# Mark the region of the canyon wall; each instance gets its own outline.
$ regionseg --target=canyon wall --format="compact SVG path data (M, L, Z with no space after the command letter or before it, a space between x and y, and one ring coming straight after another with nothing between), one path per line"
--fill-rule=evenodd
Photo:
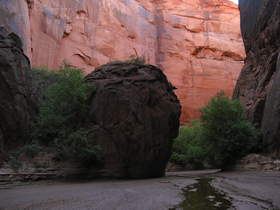
M163 69L168 78L177 88L176 92L181 102L183 110L181 118L183 124L199 115L198 109L207 103L215 93L222 89L230 96L243 63L244 51L239 26L239 12L237 6L228 0L174 0L170 1L162 0L42 0L33 0L19 1L26 6L18 6L18 12L13 12L16 7L10 9L8 0L0 0L0 9L12 12L4 17L11 19L0 23L6 25L16 25L25 43L27 53L31 59L32 67L40 67L57 68L65 63L84 69L88 73L96 67L107 62L115 60L126 60L131 56L143 56L147 62L157 65ZM19 22L25 20L26 24Z
M20 145L25 142L31 127L31 120L34 109L34 103L32 99L31 76L31 71L29 59L24 54L22 48L22 43L19 37L14 33L10 33L3 28L0 28L0 99L0 142L0 166L5 155L10 149Z
M274 151L280 158L280 142L279 138L280 132L280 114L279 110L280 104L280 58L279 54L280 50L280 0L240 0L241 24L241 28L246 50L246 58L245 63L237 83L234 93L234 97L238 98L245 107L247 116L255 124L262 129L264 142L269 152Z
M169 79L178 89L176 92L181 102L183 111L181 118L184 123L186 119L193 119L200 115L199 108L205 105L210 99L214 95L220 90L224 90L230 97L243 63L244 49L240 33L240 25L239 12L237 6L233 2L222 0L173 0L171 1L161 1L159 7L162 14L162 27L159 38L160 58L158 62L165 71Z
M31 33L29 12L28 5L26 1L18 0L0 0L0 26L4 26L8 31L12 31L18 35L19 35L22 40L23 44L23 48L25 52L29 57L31 54Z

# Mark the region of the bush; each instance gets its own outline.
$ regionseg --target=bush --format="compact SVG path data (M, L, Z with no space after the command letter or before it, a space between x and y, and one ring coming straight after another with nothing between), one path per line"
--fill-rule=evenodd
M32 144L28 144L22 147L19 151L21 154L25 154L27 157L32 158L33 158L40 152L41 148L38 144L30 143Z
M49 80L53 81L57 81L57 78L61 76L60 75L59 72L55 71L50 71L46 68L45 67L42 67L38 68L32 68L32 76L35 77L34 83L35 82L36 82L42 78L42 80L46 80L49 81Z
M171 161L177 164L181 164L183 165L189 163L193 164L196 168L201 168L203 163L203 161L205 158L205 150L203 147L203 139L204 137L203 132L203 128L200 122L196 121L195 121L189 126L181 126L179 131L179 135L174 141L173 148L173 152L171 157Z
M52 146L56 147L58 152L63 155L62 157L74 159L83 164L89 159L99 159L99 152L95 145L89 144L88 141L89 136L87 135L91 130L85 127L86 123L87 115L89 111L89 106L87 101L89 94L94 91L94 86L84 82L81 70L75 69L62 69L57 72L57 81L50 85L46 90L44 99L41 104L39 110L39 114L34 125L32 137L35 140L46 146ZM96 157L93 158L94 154Z
M20 153L18 152L13 152L13 153L9 155L8 161L8 165L15 171L17 171L22 167L22 163L19 159L19 157Z
M245 118L243 109L240 103L236 100L229 100L222 91L212 98L208 105L201 109L202 114L201 119L204 129L205 140L205 144L207 149L207 159L210 164L216 167L222 168L226 168L231 165L237 160L249 152L255 150L258 146L260 142L260 132L248 121Z
M45 93L45 98L40 106L39 111L39 115L37 118L35 126L35 135L41 142L46 143L52 142L56 138L63 137L70 132L77 129L81 127L85 119L88 112L89 108L86 101L88 91L93 88L90 85L83 82L83 77L81 71L76 69L63 69L58 71L59 78L57 82L48 87Z
M124 62L127 62L125 63L138 64L145 64L146 63L145 58L141 56L142 57L134 56L130 56L130 59Z
M189 127L181 127L180 129L179 136L174 140L173 153L171 159L173 162L182 164L191 163L202 166L204 162L207 163L214 167L225 169L235 163L235 161L250 152L257 150L260 142L260 132L249 122L245 119L242 106L240 104L237 100L228 99L223 92L219 92L216 96L212 98L208 105L201 109L202 114L199 121L190 125Z
M22 161L22 155L25 155L26 157L33 158L38 154L41 148L39 145L31 143L32 144L27 144L21 147L16 149L9 154L8 158L8 162L7 162L10 167L15 171L17 171L23 166Z
M49 71L44 68L33 68L31 72L32 72L32 93L37 104L42 102L44 100L45 96L46 89L51 85L59 81L60 78L61 80L61 74L60 74L56 71Z
M81 163L85 166L90 166L91 163L96 163L101 161L103 156L102 151L99 145L97 145L91 142L89 142L90 136L90 130L88 129L81 129L76 131L69 134L64 141L58 141L57 140L56 145L58 148L60 157L63 159L66 159L75 161Z

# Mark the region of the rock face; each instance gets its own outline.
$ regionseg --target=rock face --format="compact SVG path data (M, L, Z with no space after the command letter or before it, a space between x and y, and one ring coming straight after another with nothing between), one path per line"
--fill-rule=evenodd
M29 14L28 16L29 11L27 1L21 0L0 0L0 26L4 26L8 31L11 31L19 35L23 42L23 48L26 54L30 57L31 57L31 36L30 23Z
M264 156L259 154L248 154L239 161L238 162L236 166L236 169L239 170L255 170L262 171L260 170L267 171L280 171L280 160L274 159L268 156Z
M239 12L237 6L228 0L174 0L168 1L158 0L39 0L18 1L14 0L0 0L0 9L17 15L5 15L5 19L9 19L18 27L30 34L29 38L23 38L30 53L33 67L44 66L51 68L57 68L65 63L84 69L88 72L100 65L115 60L127 60L131 55L144 57L148 63L154 64L162 68L169 79L177 88L176 93L180 100L183 108L181 122L185 123L199 115L198 109L207 103L211 97L222 89L230 96L243 63L244 52L239 27ZM17 1L17 5L27 4L25 6L11 7ZM26 20L26 24L22 24L17 20ZM9 26L9 21L3 23ZM14 9L19 11L13 13ZM17 17L20 13L21 18Z
M29 130L31 116L33 104L31 97L31 87L30 64L28 58L24 55L20 38L15 33L9 33L4 28L0 28L0 99L0 140L0 163L1 161L1 155L8 150L17 146L21 143L24 143L25 137Z
M236 81L243 64L242 60L244 55L243 46L239 29L239 13L237 5L229 1L211 0L174 0L172 1L158 1L160 26L159 33L159 59L158 64L164 69L166 74L169 79L177 88L176 92L182 104L182 113L181 120L184 124L188 119L194 119L200 115L199 108L207 104L213 95L223 89L227 95L231 96Z
M172 140L178 135L180 111L180 104L176 96L173 92L173 87L167 80L161 70L154 66L134 63L115 62L115 63L104 65L98 68L86 77L86 82L91 82L96 86L96 90L91 99L90 121L93 125L94 141L102 147L105 159L105 164L101 174L103 176L118 177L139 178L156 177L164 175L166 165L171 153Z
M267 145L269 151L273 151L280 156L280 142L279 138L280 132L280 114L279 110L280 104L280 58L279 54L280 46L280 40L279 36L280 32L280 0L268 0L264 1L258 0L240 0L241 22L241 27L247 55L246 60L234 92L234 97L238 98L245 107L248 118L262 129L264 141Z

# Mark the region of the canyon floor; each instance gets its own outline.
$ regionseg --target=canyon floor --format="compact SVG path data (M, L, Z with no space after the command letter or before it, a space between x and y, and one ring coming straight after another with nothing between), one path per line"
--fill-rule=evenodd
M193 171L189 172L184 172L168 173L166 177L153 179L137 180L105 180L83 181L60 182L56 181L45 181L30 183L22 183L10 185L3 185L0 189L0 209L37 209L72 209L129 210L155 210L172 209L201 210L224 209L251 210L259 210L263 209L274 210L280 209L280 177L279 172L243 172L213 173L217 171Z

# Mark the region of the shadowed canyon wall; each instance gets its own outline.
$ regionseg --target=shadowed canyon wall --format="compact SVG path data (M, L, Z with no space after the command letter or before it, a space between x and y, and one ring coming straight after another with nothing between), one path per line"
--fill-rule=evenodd
M147 62L160 66L165 72L169 79L177 88L176 92L181 102L183 110L181 119L183 123L198 116L200 107L206 104L213 95L220 90L224 90L230 96L243 63L244 51L239 26L239 13L237 5L227 0L145 0L31 0L22 1L12 0L0 0L0 10L5 12L5 18L0 20L0 25L7 25L24 39L26 53L30 58L33 67L47 66L49 68L57 68L65 63L85 69L87 73L100 65L113 60L125 60L132 56L143 56Z
M259 127L261 127L263 134L263 138L268 150L269 151L273 151L280 156L280 139L279 141L280 130L280 58L279 54L280 50L280 0L240 0L241 24L241 28L246 50L246 58L245 63L237 83L234 93L234 97L238 98L245 107L248 118Z
M29 59L24 54L22 48L22 43L19 37L14 33L10 33L3 28L0 28L0 100L0 119L1 117L0 126L0 166L3 160L3 157L8 151L10 149L23 144L26 140L31 127L31 119L34 112L35 104L32 98L32 90L30 64Z
M4 26L8 31L11 31L19 35L22 40L23 44L23 48L26 54L31 55L30 51L31 49L31 36L30 19L28 13L29 13L27 1L17 0L0 0L0 26Z

